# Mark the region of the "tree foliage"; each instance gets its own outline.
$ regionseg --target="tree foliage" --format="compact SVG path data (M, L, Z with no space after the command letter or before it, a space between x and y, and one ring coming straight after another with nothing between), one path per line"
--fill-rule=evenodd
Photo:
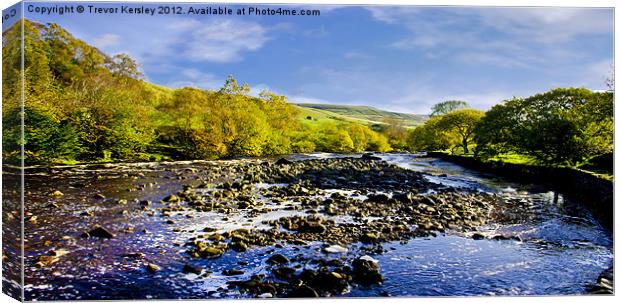
M442 116L438 122L437 127L444 132L453 133L458 137L459 141L458 147L462 147L465 154L469 153L469 146L472 141L473 143L474 135L474 129L477 123L483 118L484 114L482 111L473 109L461 109L459 110L452 111Z
M526 98L513 98L493 107L476 127L478 147L480 156L490 156L508 152L525 154L533 157L542 163L574 165L587 160L593 157L613 151L613 92L598 93L582 88L560 88Z
M470 153L470 146L474 139L474 130L476 125L484 115L484 112L473 109L462 109L452 111L444 115L431 117L423 126L418 127L409 133L408 140L409 149L414 151L425 150L441 150L450 149L454 151L458 148L462 148L465 154Z
M26 164L107 161L140 161L165 158L180 159L213 159L241 156L255 156L318 151L335 152L390 151L391 147L387 136L374 131L366 126L344 121L331 121L314 124L303 123L298 108L288 102L286 97L266 90L257 97L250 95L249 84L239 83L231 74L220 89L214 91L192 88L167 89L144 82L138 63L126 54L108 55L78 39L56 24L41 24L24 20L25 69L21 72L21 21L3 33L3 155L6 162L19 162L21 147L25 149ZM23 73L25 108L22 112L20 91ZM20 128L22 116L26 124L23 143Z

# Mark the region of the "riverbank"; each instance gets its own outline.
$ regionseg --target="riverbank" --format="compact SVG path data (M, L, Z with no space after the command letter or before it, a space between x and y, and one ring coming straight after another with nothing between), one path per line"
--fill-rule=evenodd
M612 181L579 169L563 167L549 167L525 164L507 163L499 161L483 161L476 158L457 155L452 155L440 152L429 152L428 156L435 157L458 164L471 169L482 171L513 179L519 182L542 183L550 185L551 187L564 193L590 209L600 224L613 233L613 193L614 185Z

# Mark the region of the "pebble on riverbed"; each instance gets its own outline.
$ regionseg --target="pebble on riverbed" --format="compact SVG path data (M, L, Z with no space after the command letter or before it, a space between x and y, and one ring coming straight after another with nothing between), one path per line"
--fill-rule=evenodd
M148 263L146 266L146 270L149 272L153 273L157 272L161 270L161 267L157 265L152 263Z

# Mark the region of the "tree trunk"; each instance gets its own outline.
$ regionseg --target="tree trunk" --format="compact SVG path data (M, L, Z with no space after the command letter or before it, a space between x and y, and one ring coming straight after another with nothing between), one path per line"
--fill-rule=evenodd
M464 138L462 143L464 151L464 154L468 154L469 152L467 142L467 140L468 139Z

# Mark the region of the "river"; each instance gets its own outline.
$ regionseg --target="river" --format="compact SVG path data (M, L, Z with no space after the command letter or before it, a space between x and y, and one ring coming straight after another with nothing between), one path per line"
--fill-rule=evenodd
M381 159L404 170L420 173L424 181L438 185L418 195L442 191L478 193L497 199L492 218L470 230L445 229L430 235L382 241L369 250L368 245L355 241L344 246L346 252L324 252L329 245L313 238L300 244L254 245L243 251L228 251L219 258L202 259L190 256L187 243L203 232L205 226L220 233L238 229L269 230L278 218L313 215L307 208L297 207L295 199L282 203L271 202L270 191L287 188L285 183L255 182L253 189L262 204L252 209L197 211L188 208L163 210L167 205L159 201L189 184L194 186L204 181L201 172L218 171L220 166L250 163L263 160L248 159L225 161L196 161L161 163L116 164L26 169L26 219L36 218L25 223L25 290L26 300L224 298L255 297L257 293L248 293L226 282L246 280L259 274L273 280L270 267L264 263L274 252L286 256L297 273L305 268L317 268L320 259L346 263L365 254L378 264L384 283L365 286L350 282L345 289L330 295L358 297L389 296L547 295L565 295L584 294L596 281L599 274L613 264L613 240L611 234L598 224L588 210L563 195L539 184L519 184L488 174L473 171L445 161L414 154L378 154ZM322 199L335 193L361 200L370 197L366 190L339 188L323 188L315 198ZM321 212L334 225L372 221L373 217L358 218L345 214L328 215ZM83 238L81 234L97 225L104 226L116 235L111 239ZM287 156L290 161L307 161L360 155L305 154ZM62 252L52 264L36 265L41 256ZM185 273L181 270L185 264L201 267L207 274ZM150 273L144 264L156 264L159 270ZM233 268L241 271L236 275L227 275L222 271ZM197 192L212 194L215 189L205 186ZM49 196L55 191L63 192L62 197ZM483 235L483 239L474 240L473 234ZM492 239L496 235L504 236L504 240Z

